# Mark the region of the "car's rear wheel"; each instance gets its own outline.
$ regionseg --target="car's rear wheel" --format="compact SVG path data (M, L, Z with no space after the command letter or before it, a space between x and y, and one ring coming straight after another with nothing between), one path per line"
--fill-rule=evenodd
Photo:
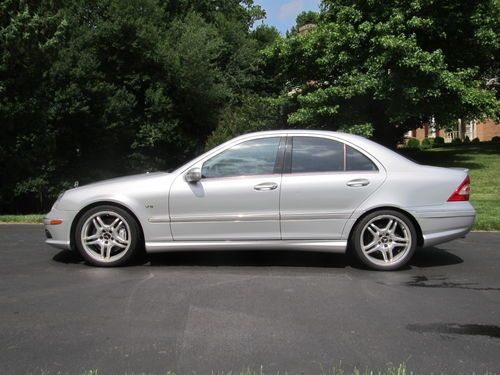
M373 269L380 270L393 270L398 269L406 265L412 257L415 251L417 243L417 236L415 228L412 222L403 214L394 210L381 210L369 214L358 223L353 233L352 241L357 258L367 266Z
M89 210L79 219L75 232L75 243L77 248L86 261L92 265L108 267L123 265L133 257L137 252L139 242L140 232L137 222L128 212L120 208L113 206L104 205L95 207Z

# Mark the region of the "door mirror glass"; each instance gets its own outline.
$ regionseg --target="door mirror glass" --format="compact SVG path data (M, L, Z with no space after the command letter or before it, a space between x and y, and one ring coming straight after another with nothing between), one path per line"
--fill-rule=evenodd
M185 180L190 183L195 183L201 180L201 169L199 168L191 168L185 175Z

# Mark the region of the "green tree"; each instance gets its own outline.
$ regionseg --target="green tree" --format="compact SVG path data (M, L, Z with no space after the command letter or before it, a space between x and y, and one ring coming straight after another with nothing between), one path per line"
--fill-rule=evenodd
M294 34L298 32L301 27L305 25L312 24L316 25L318 23L319 19L319 13L314 11L304 11L300 13L299 13L297 17L296 18L296 22L295 26L292 27L288 33L287 31L287 36L293 35Z
M0 2L0 174L2 182L0 188L0 207L10 203L22 196L39 210L44 201L43 197L49 190L48 176L53 172L54 166L51 154L55 146L53 140L53 129L46 126L48 115L47 110L51 88L46 79L46 74L57 57L67 25L61 12L49 1L41 1L32 7L23 1L10 0ZM22 208L23 202L17 202L17 206Z
M459 118L466 119L488 117L499 118L500 110L497 94L498 61L500 46L500 2L496 0L451 1L441 2L422 0L405 1L393 0L382 2L346 0L324 0L317 27L309 33L293 35L279 42L270 57L278 59L281 69L280 78L290 99L288 118L289 126L348 130L368 135L372 133L377 140L392 145L408 130L426 121L433 115L441 127Z
M218 1L102 0L95 2L69 0L64 2L0 0L0 123L3 129L0 144L0 165L2 180L0 188L0 210L38 210L48 208L33 205L33 201L48 196L55 197L60 189L70 186L77 179L82 183L132 172L174 167L203 148L207 138L217 126L220 116L227 106L237 103L258 84L259 41L253 37L252 24L263 15L263 11L251 1L222 0Z
M206 149L210 149L234 137L251 132L279 129L285 126L286 119L281 114L281 103L280 99L267 97L265 98L254 95L250 95L241 99L241 102L236 105L226 107L222 113L219 120L219 125L207 140Z

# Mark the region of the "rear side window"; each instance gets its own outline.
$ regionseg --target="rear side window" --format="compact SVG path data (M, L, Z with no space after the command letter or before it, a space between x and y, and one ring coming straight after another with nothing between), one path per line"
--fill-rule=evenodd
M375 171L378 169L371 160L363 154L349 146L346 146L346 171Z
M291 156L290 169L291 173L330 172L353 171L377 171L378 169L374 163L366 156L352 147L348 146L341 142L329 139L317 137L293 137L293 142Z
M343 143L323 138L313 137L294 137L293 140L291 164L291 173L317 172L344 171L344 147Z

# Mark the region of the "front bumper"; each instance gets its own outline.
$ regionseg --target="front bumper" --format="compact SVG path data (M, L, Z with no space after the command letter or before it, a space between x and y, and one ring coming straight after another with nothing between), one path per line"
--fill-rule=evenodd
M61 249L71 249L71 227L73 220L77 213L76 211L65 211L53 209L44 217L44 225L46 233L47 238L45 242L49 245ZM54 225L50 224L52 220L62 220L61 224Z

